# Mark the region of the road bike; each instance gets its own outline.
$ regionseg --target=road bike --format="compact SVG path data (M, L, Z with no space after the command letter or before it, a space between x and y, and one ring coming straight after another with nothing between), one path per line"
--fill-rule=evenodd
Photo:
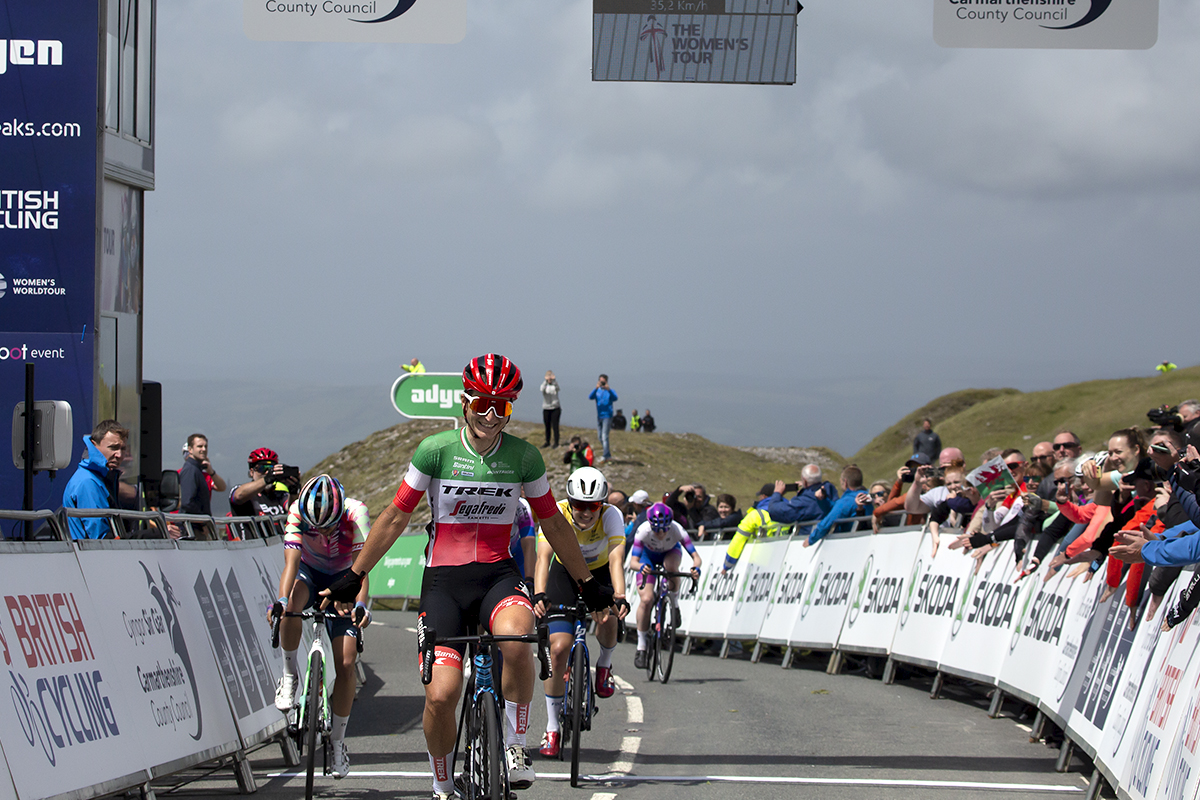
M668 683L673 664L677 627L680 621L676 618L677 608L672 605L669 598L669 579L675 577L688 577L692 582L692 590L695 591L696 577L693 572L671 572L660 566L652 565L647 575L653 580L652 588L653 592L652 612L649 629L650 639L648 647L646 666L647 678L652 681L656 678L663 684Z
M303 684L302 703L294 701L292 709L288 713L288 735L294 740L304 759L306 771L305 799L312 800L317 747L319 737L323 761L322 775L331 775L332 753L332 741L330 736L332 728L330 697L335 679L325 665L333 663L332 645L325 621L334 619L338 615L333 610L325 611L316 608L305 612L286 612L276 617L272 629L272 648L279 648L279 629L283 617L295 617L310 620L312 624L312 644L309 649L308 667ZM357 651L361 653L363 648L361 632L356 626L349 629L356 640Z
M544 626L539 626L536 633L525 635L498 635L486 634L439 638L435 629L426 627L418 622L418 647L421 654L421 677L424 685L431 683L436 646L462 644L467 645L467 659L463 662L471 667L467 677L450 770L453 775L455 767L454 761L461 742L464 748L464 770L455 783L465 800L509 800L510 789L504 742L504 715L497 658L492 657L495 645L504 642L536 643L542 681L550 676L550 659L548 634Z

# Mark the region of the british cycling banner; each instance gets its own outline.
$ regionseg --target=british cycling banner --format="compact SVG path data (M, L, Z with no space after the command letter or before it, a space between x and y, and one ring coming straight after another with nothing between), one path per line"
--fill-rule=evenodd
M892 656L898 660L933 668L937 667L956 612L956 605L970 588L975 562L958 551L949 550L946 536L936 555L931 555L932 547L930 534L924 533L906 588L892 642Z
M799 538L787 541L778 581L773 589L770 601L765 610L758 637L761 642L780 645L786 644L796 621L814 558L821 548L821 542L813 547L802 547Z
M922 538L921 530L916 528L905 531L881 533L870 538L871 550L859 574L851 603L839 636L838 649L853 652L886 655L890 649L907 586Z
M782 569L789 546L787 539L761 539L748 542L737 565L744 568L744 577L739 583L733 610L726 631L727 639L753 639L758 637L763 624L764 616L783 574Z
M1044 580L1048 566L1044 562L1038 569L1020 580L1013 623L1007 641L1007 651L996 683L1003 691L1035 704L1047 685L1050 673L1063 642L1062 636L1067 616L1071 609L1071 590L1078 579L1067 579L1067 569L1061 569L1048 580Z
M4 754L2 744L0 744L0 765L6 766L7 774L0 776L0 800L18 800L11 778L11 770L7 765L7 760Z
M90 594L96 598L106 598L99 631L110 648L117 667L108 679L125 697L137 699L128 705L129 726L147 733L141 754L151 768L206 753L211 759L237 748L237 733L207 635L203 613L188 579L193 570L191 553L180 553L171 542L139 542L144 549L130 550L124 542L87 543L79 553L79 563Z
M788 642L789 646L828 650L836 647L839 634L849 606L851 595L870 550L870 532L831 534L819 542L820 549L814 558L808 582ZM797 536L791 547L801 547L804 539Z
M1018 588L1014 582L1017 570L1010 542L1005 542L984 555L977 572L973 571L967 578L966 589L957 596L949 630L938 665L939 670L984 682L995 682L1009 643L1009 632L1015 611ZM975 558L952 550L958 558L974 564Z
M73 791L83 786L113 782L123 787L146 781L148 763L144 756L146 744L131 707L135 699L124 692L118 673L123 669L112 656L101 615L114 613L108 603L97 604L90 595L71 546L63 543L59 552L5 553L0 559L0 590L5 608L0 617L0 647L10 701L0 703L0 736L16 791L21 798L42 798Z

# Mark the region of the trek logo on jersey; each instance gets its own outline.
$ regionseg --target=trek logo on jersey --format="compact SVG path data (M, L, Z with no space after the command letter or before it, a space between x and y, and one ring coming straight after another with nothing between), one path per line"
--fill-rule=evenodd
M511 498L516 487L509 487L505 488L494 486L458 485L447 484L442 487L442 494L447 495L452 494L456 496L467 495L472 495L496 497L504 497Z

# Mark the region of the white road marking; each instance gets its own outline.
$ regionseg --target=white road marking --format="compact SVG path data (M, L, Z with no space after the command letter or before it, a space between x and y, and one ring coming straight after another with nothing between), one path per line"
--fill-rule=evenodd
M412 633L418 633L418 632L417 628L413 627L406 627L405 630Z
M1017 722L1016 727L1028 733L1032 733L1032 727L1028 726Z
M591 796L591 800L615 800L617 795L615 793L601 792L596 792Z
M605 775L614 776L628 775L632 770L641 741L641 736L625 736L621 742L619 750L621 757L612 763L610 771ZM618 676L614 675L614 683L622 692L625 696L627 707L627 725L631 727L641 725L644 720L644 711L641 698L633 694L634 686Z
M746 776L724 775L676 776L623 775L580 775L581 780L632 783L680 783L713 782L763 784L875 786L913 788L994 790L1001 791L1027 791L1069 793L1079 793L1085 791L1074 786L1035 784L958 781L846 778L826 778L783 776ZM405 778L428 779L429 771L352 771L348 778ZM569 780L569 773L545 773L538 771L537 779L558 780ZM297 778L306 776L304 772L274 772L265 774L269 778Z

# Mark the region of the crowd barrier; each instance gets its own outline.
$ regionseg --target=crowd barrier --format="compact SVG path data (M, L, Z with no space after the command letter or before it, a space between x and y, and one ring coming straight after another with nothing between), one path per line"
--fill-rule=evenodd
M1073 747L1084 751L1096 766L1092 791L1104 777L1123 798L1195 798L1200 791L1200 627L1190 619L1165 634L1160 627L1168 602L1146 621L1144 606L1131 614L1121 589L1105 600L1103 575L1089 582L1061 571L1044 581L1044 567L1022 578L1008 542L978 560L949 549L946 534L936 555L927 531L910 527L832 534L809 548L803 535L751 540L733 570L722 572L726 542L700 542L701 576L693 590L686 583L679 599L685 653L696 639L719 640L723 657L734 641L753 647L752 661L759 661L766 644L783 647L785 668L797 649L828 650L833 673L844 654L887 657L884 678L890 683L900 662L936 669L935 697L945 674L994 686L993 717L1006 695L1032 704L1066 733L1059 769L1066 769ZM10 778L0 778L0 800L84 799L139 786L187 767L232 754L244 790L253 791L253 778L243 760L246 749L278 735L285 723L272 704L281 663L261 614L275 597L284 558L278 535L242 541L123 540L0 542L1 645L11 702L0 701L0 751ZM414 597L418 594L424 536L403 536L372 575L374 596ZM65 526L54 514L0 511L0 518L35 521L60 534ZM126 511L124 525L149 519ZM219 526L230 520L191 520ZM1175 590L1193 576L1186 571Z
M1089 582L1081 576L1069 580L1065 568L1043 582L1045 566L1022 578L1009 541L978 560L947 547L954 537L945 535L935 556L928 532L912 527L831 535L809 548L803 536L752 540L732 571L722 574L725 543L697 544L704 564L695 591L683 583L680 604L685 653L695 639L721 639L724 657L732 640L754 646L752 660L758 661L765 644L783 646L785 668L798 648L831 651L830 672L838 671L843 653L888 657L883 678L891 683L899 662L936 669L933 697L939 692L944 675L954 675L995 687L991 715L996 716L1006 694L1037 706L1037 729L1046 718L1061 726L1066 736L1058 767L1065 772L1074 746L1086 753L1096 766L1090 792L1097 793L1101 775L1125 798L1195 798L1200 791L1200 655L1200 627L1191 618L1168 633L1160 630L1168 599L1151 620L1145 620L1145 602L1133 615L1124 603L1124 586L1103 602L1104 572ZM1193 573L1185 572L1172 591L1189 582Z
M241 541L197 541L158 539L3 542L0 546L0 591L5 608L0 614L0 649L8 685L7 700L0 699L0 753L9 771L0 781L0 800L85 799L139 787L148 795L150 780L229 755L243 791L254 791L254 780L244 756L248 747L278 736L286 722L274 706L274 693L282 662L278 651L273 651L263 611L275 598L283 562L282 539L271 537ZM161 515L125 512L124 520L161 521ZM36 518L56 530L64 526L51 515ZM219 527L227 520L189 520ZM25 519L17 512L0 512L5 519Z

